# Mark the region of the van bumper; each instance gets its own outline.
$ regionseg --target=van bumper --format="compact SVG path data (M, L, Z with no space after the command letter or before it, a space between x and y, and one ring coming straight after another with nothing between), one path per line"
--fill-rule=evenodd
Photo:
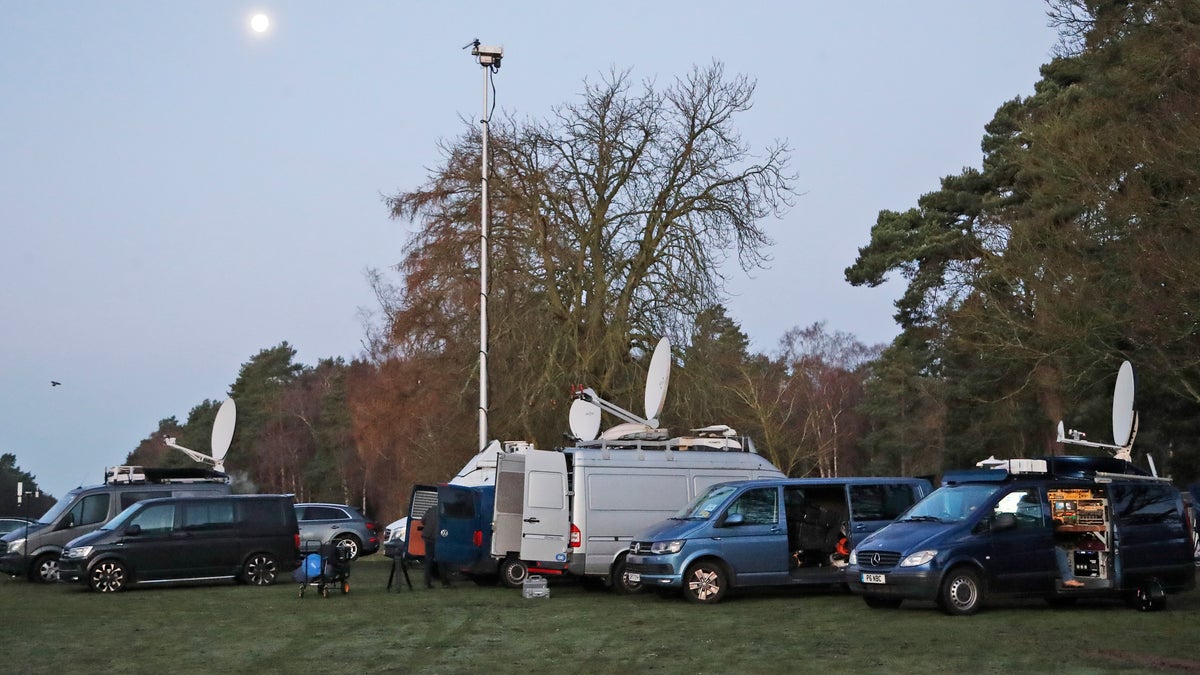
M25 556L20 553L6 553L0 556L0 572L10 575L17 576L23 575L28 568L28 561Z
M865 570L855 565L847 566L845 580L851 591L857 594L904 599L933 600L937 598L941 577L941 572L925 566L906 568L895 567L887 571ZM870 574L879 574L883 575L884 583L863 583L863 573Z
M676 571L674 564L664 559L671 556L650 556L630 554L626 560L626 574L638 574L638 581L644 587L670 587L677 588L682 585L682 575Z
M77 583L83 581L86 577L86 560L80 559L67 560L60 557L59 562L59 570L58 581L61 583Z

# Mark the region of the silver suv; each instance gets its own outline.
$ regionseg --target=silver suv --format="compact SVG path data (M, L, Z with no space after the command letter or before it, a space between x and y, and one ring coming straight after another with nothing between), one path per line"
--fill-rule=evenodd
M376 523L368 520L355 508L347 505L326 503L300 503L295 505L301 543L301 549L303 553L315 552L321 544L332 542L340 549L346 552L350 560L377 552L380 545Z

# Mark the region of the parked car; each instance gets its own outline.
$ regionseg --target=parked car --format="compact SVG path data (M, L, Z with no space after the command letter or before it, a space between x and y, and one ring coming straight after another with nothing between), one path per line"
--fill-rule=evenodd
M239 495L148 499L132 505L102 527L67 543L58 563L59 581L83 583L98 593L114 593L131 585L226 580L261 586L274 583L280 574L290 572L299 562L299 535L291 495Z
M1191 527L1180 493L1168 480L1133 473L1131 464L1115 458L1058 456L1032 460L1008 460L1003 467L945 473L942 486L892 524L865 538L851 554L846 582L872 608L896 608L906 599L933 600L949 615L968 615L979 610L991 596L1041 597L1054 604L1069 604L1080 598L1125 598L1142 611L1164 609L1166 595L1196 586Z
M65 544L78 537L96 530L134 503L149 498L222 496L230 493L230 481L226 474L203 468L157 468L134 466L124 466L107 469L104 484L75 488L69 492L27 529L23 528L0 537L0 572L16 576L25 574L33 582L50 583L57 581L59 557Z
M315 552L320 544L332 542L345 552L350 560L377 552L381 546L376 523L365 518L356 508L343 504L321 503L301 503L295 505L297 519L299 524L301 547L304 552Z
M7 517L5 518L0 518L0 535L3 535L24 527L35 521L17 517Z

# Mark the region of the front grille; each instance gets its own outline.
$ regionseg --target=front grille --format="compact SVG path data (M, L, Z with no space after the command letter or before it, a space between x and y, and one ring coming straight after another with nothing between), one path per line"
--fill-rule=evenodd
M646 563L640 564L628 563L626 567L626 571L642 574L663 575L661 574L669 575L674 573L672 565L659 563L651 564Z
M888 551L859 551L856 556L859 567L864 570L889 570L897 565L900 560L900 553Z

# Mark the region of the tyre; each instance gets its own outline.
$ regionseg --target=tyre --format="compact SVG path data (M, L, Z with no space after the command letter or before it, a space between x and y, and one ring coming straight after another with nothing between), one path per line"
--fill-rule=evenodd
M347 560L356 560L361 550L361 545L357 538L351 535L343 535L334 539L334 544L337 549L345 555Z
M903 600L898 598L884 597L880 596L864 595L863 599L867 606L874 609L894 609L900 607Z
M630 582L628 579L626 560L626 556L621 556L612 568L612 573L611 577L613 590L619 594L626 595L635 594L641 592L644 587L640 582Z
M1166 595L1160 583L1155 579L1147 579L1137 583L1132 595L1132 604L1139 612L1160 611L1165 609Z
M88 573L88 580L91 590L102 593L113 593L121 591L126 587L128 580L128 574L124 564L116 560L104 560L95 564Z
M720 564L713 561L700 561L690 566L685 573L683 580L683 593L689 601L705 604L714 604L720 601L728 592L728 574Z
M528 567L524 562L518 559L509 557L505 559L501 564L499 569L501 583L510 588L521 588L524 581L528 575Z
M982 603L984 594L981 582L977 573L969 568L961 567L953 570L944 578L938 598L938 604L945 613L959 616L973 614L978 611Z
M241 579L244 583L259 586L266 586L274 583L278 575L278 567L274 557L266 553L255 553L248 558L243 568Z
M58 579L58 554L52 553L45 553L37 557L31 566L29 576L30 581L38 583L55 583Z

